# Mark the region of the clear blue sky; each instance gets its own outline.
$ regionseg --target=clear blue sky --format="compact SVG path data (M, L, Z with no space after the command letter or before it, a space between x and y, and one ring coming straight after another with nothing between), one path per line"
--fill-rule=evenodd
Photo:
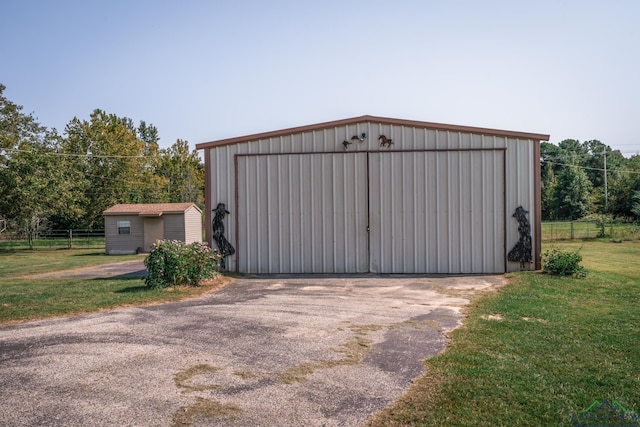
M551 143L570 138L581 140L597 139L629 155L640 152L640 1L602 0L406 1L294 0L290 1L104 0L16 0L3 2L0 23L0 82L7 86L5 96L36 116L41 124L62 130L74 116L86 120L95 108L157 126L164 148L179 138L188 140L193 149L195 143L369 114L388 117L551 134Z

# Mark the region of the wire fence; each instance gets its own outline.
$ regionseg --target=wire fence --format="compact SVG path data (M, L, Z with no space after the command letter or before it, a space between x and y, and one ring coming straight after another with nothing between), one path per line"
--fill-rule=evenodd
M33 238L30 245L27 237L5 232L0 234L0 250L37 249L69 249L73 248L100 249L105 249L105 230L95 230L77 229L75 230L50 230L38 232ZM605 223L593 220L579 220L575 221L543 222L541 228L543 241L568 240L607 238L614 240L640 240L640 224L618 223L611 222Z
M28 238L20 235L9 233L0 233L0 250L37 249L69 249L73 248L98 249L105 249L105 234L104 230L95 230L77 229L75 230L52 230L40 231L33 236L30 243Z
M577 221L551 222L543 222L541 228L543 241L584 239L607 238L614 240L640 240L640 224L606 222L591 220L581 220Z

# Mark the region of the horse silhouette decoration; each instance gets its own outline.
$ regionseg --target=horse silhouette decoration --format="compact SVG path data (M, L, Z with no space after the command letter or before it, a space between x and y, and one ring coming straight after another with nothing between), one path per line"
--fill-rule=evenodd
M384 135L380 135L378 139L380 142L381 140L380 146L385 147L383 146L391 147L392 144L394 144L392 139L388 138Z
M212 237L218 247L219 252L222 256L220 265L222 269L226 268L225 257L235 254L235 249L229 242L224 235L225 231L223 220L226 214L230 214L224 203L219 203L216 208L211 212L214 212L214 218L212 222Z

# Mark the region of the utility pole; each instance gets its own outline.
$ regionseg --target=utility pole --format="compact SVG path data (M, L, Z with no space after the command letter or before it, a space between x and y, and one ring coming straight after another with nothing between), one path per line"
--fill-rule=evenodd
M603 149L604 167L604 182L605 202L605 213L609 212L608 211L608 197L607 176L607 172L606 151L606 146L603 145Z

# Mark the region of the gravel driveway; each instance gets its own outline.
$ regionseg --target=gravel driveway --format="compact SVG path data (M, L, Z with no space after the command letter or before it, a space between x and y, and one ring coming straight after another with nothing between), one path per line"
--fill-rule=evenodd
M378 276L352 277L264 277L242 278L214 293L192 301L110 311L89 315L0 327L0 376L2 395L0 402L0 425L5 426L331 426L356 426L400 396L424 369L420 361L445 349L445 334L462 322L460 311L472 293L492 290L504 283L501 276L436 277Z

